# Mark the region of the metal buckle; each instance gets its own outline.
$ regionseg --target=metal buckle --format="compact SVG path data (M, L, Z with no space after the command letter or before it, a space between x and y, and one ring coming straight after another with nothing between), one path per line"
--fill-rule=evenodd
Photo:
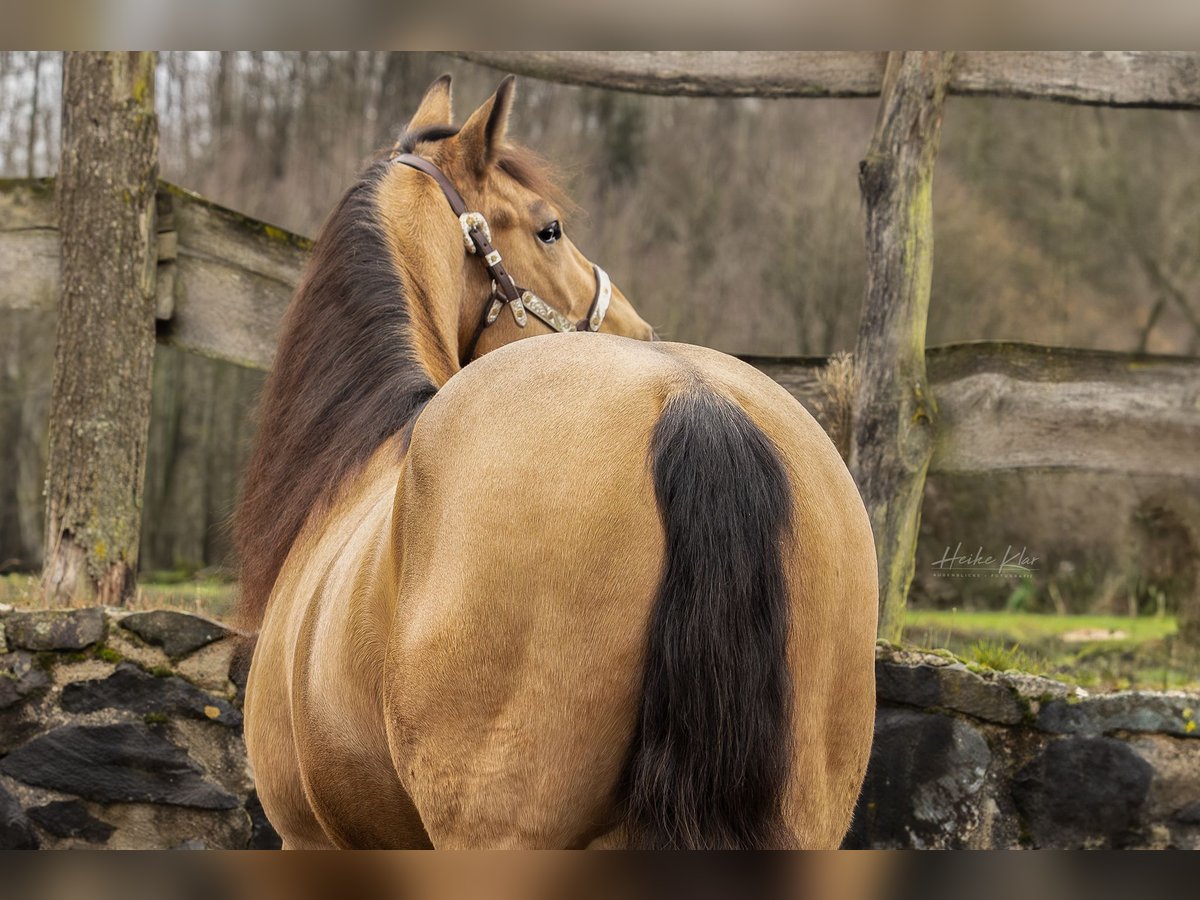
M482 213L469 211L462 213L459 217L459 221L462 232L465 247L468 253L475 254L476 248L471 236L471 231L477 231L481 233L485 242L491 244L491 236L489 224Z

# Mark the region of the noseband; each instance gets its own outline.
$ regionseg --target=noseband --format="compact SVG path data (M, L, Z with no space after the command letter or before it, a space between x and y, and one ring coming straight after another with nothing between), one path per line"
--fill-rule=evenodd
M503 265L501 254L492 245L489 225L482 213L469 211L463 198L450 180L435 164L415 154L403 153L393 157L392 162L409 166L429 175L440 187L453 212L458 218L467 252L479 256L492 280L493 287L479 324L467 348L464 359L471 360L483 331L497 320L505 303L509 305L516 324L523 329L527 323L526 310L553 330L562 333L581 331L599 332L608 309L612 291L610 279L601 267L592 264L596 280L596 290L587 316L576 324L531 291L518 286Z

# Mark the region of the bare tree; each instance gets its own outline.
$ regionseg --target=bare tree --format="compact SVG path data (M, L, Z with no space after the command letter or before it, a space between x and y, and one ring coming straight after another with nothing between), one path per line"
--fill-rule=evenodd
M135 589L155 335L155 225L158 133L154 102L155 57L154 53L70 52L65 55L63 93L63 148L58 180L59 221L62 244L62 283L57 324L47 489L47 532L43 587L49 605L64 605L77 601L122 605Z

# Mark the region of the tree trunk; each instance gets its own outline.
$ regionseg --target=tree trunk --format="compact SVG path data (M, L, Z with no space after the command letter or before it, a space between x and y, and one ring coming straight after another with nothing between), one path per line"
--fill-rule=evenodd
M932 452L936 407L926 378L925 339L932 270L932 176L952 55L944 52L901 51L889 55L877 123L867 155L860 165L860 185L866 206L867 289L855 353L857 388L854 406L851 466L871 518L878 556L880 596L879 636L895 641L900 636L908 591L911 584L925 478Z
M94 602L122 606L135 588L155 335L156 201L158 132L154 106L154 53L67 52L63 63L63 143L57 188L62 249L62 277L56 335L47 486L47 534L43 586L48 605Z

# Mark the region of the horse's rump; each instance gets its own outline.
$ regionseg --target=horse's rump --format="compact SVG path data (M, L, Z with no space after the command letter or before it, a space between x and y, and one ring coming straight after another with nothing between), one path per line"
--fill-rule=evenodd
M871 710L873 593L866 519L835 449L813 420L776 385L749 367L715 352L592 336L561 336L510 346L466 369L429 404L414 431L396 511L400 603L387 666L389 729L396 767L436 846L582 846L594 841L646 847L835 846L845 828L870 741L870 713L847 717L846 708Z

